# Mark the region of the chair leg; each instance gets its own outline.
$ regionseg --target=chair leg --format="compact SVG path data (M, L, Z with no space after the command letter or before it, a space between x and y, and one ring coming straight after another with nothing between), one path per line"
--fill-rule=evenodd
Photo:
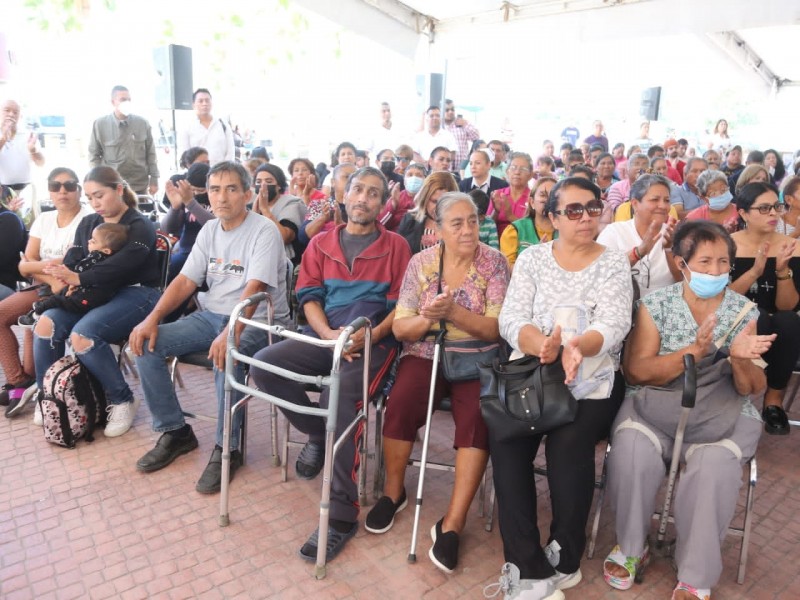
M281 466L281 458L279 454L278 423L278 410L276 405L270 403L270 411L271 431L272 441L271 445L272 449L272 458L273 466L277 467Z
M286 483L288 476L288 459L289 437L290 424L288 419L284 417L285 423L283 442L282 446L281 469L281 481Z
M375 462L373 474L373 497L376 501L382 497L385 478L385 466L383 448L383 443L382 426L385 401L385 397L381 396L376 403L375 432L374 436L375 454Z
M495 503L496 497L494 485L492 485L490 490L489 505L488 509L485 523L484 527L487 532L491 532L493 528L493 523L495 508Z
M600 479L595 484L598 490L592 528L587 550L587 558L592 559L594 555L599 528L601 515L604 501L607 479L607 463L611 447L610 441L607 445L604 457Z
M749 462L749 473L745 512L744 526L740 552L740 557L737 577L737 581L740 585L744 583L749 543L753 517L753 508L755 487L757 482L757 465L756 458L754 455Z

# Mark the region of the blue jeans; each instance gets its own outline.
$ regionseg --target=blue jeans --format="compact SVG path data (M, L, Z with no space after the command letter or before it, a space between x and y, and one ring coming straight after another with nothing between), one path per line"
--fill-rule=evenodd
M37 385L42 389L44 376L48 368L65 353L65 344L72 332L93 341L92 346L87 350L76 354L81 363L97 378L103 387L109 404L119 404L132 401L133 396L117 364L117 358L109 345L126 340L132 329L146 317L155 305L160 295L159 290L144 286L129 286L121 289L111 301L84 314L79 314L60 309L50 309L43 314L53 322L53 334L51 338L44 338L34 334L33 346Z
M0 301L1 301L6 298L15 293L15 290L9 287L2 284L0 284Z
M166 358L198 352L207 352L214 340L227 324L229 316L205 311L197 311L177 321L159 326L155 349L151 352L145 342L142 355L136 358L145 398L153 418L153 430L160 433L177 430L185 425L185 419L173 385L170 379ZM238 349L242 353L250 356L267 345L268 336L265 331L247 326L242 333ZM225 372L215 369L214 374L218 415L216 433L216 444L222 446L225 389ZM242 411L238 411L232 426L231 449L238 449L243 416ZM244 382L245 366L238 363L236 370L237 381ZM234 389L231 406L244 395Z

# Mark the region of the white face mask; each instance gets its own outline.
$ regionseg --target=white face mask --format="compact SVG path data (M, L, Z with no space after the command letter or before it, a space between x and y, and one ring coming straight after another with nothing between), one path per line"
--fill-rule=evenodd
M117 107L117 111L126 117L132 114L132 105L131 101L127 100L120 103Z

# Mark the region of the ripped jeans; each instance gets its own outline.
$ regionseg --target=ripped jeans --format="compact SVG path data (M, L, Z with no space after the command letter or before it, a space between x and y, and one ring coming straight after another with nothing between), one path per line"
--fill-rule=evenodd
M92 341L92 346L84 352L76 353L80 361L100 382L104 389L109 404L119 404L132 401L133 396L118 366L116 357L110 345L125 340L133 329L148 315L159 299L160 293L158 289L144 286L129 286L121 289L111 301L83 315L60 309L52 309L43 313L53 322L53 336L49 338L34 334L33 346L37 385L41 390L46 370L57 360L65 355L65 344L72 332Z

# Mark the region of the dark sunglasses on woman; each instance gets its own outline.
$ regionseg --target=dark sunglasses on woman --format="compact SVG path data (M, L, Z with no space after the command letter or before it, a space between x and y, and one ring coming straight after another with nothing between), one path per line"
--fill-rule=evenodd
M590 217L600 217L604 209L604 205L602 200L591 200L584 205L580 203L573 203L567 204L563 210L558 210L552 211L558 215L564 215L570 220L580 220L585 210Z
M59 192L62 186L68 192L76 192L79 186L78 182L74 181L58 182L60 181L52 181L48 183L48 188L49 192Z

